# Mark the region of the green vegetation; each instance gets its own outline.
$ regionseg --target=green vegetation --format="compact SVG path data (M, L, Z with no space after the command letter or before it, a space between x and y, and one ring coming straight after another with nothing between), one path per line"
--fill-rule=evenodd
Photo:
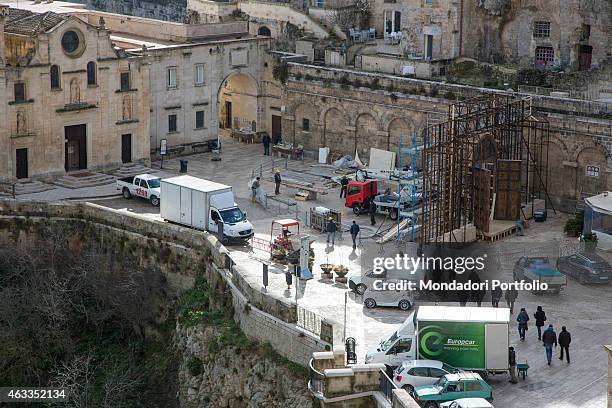
M578 236L582 232L584 224L583 217L583 213L578 213L573 217L567 220L564 226L564 233L570 236Z

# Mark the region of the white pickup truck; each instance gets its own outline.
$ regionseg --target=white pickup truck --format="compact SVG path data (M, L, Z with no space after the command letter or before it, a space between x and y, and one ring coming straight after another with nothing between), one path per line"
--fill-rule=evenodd
M116 190L121 190L124 198L129 199L133 196L140 197L146 199L148 199L153 206L160 206L160 196L161 192L160 187L161 178L160 177L148 174L141 174L136 176L123 178L117 180Z

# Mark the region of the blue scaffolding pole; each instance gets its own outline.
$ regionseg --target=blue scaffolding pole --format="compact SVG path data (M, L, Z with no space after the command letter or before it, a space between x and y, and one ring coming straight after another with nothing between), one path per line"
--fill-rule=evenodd
M412 137L412 148L404 147L404 135L400 133L400 137L398 149L398 188L397 192L398 196L397 207L398 214L397 221L397 235L396 239L400 240L400 226L401 220L400 213L401 209L402 173L404 166L404 156L407 155L410 157L410 164L409 168L411 172L412 182L411 207L411 241L414 242L415 236L415 225L418 218L415 213L417 190L417 175L418 171L417 166L418 154L417 133L414 129Z

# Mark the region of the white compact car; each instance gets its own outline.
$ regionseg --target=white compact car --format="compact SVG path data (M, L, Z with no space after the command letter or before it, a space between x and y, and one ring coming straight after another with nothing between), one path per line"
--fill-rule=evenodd
M413 395L415 387L433 385L441 377L449 373L454 373L460 371L439 361L433 360L409 360L404 362L394 371L393 380L397 387L404 389Z
M451 401L440 404L440 408L495 408L488 401L482 398L461 398L463 399L458 399L454 401Z

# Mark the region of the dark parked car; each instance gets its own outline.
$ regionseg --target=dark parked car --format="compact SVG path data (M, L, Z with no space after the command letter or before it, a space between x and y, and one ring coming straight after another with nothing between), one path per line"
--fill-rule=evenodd
M568 256L559 257L556 265L558 270L576 279L582 284L589 283L599 283L606 284L612 282L612 267L607 261L600 256L594 253L581 253Z

